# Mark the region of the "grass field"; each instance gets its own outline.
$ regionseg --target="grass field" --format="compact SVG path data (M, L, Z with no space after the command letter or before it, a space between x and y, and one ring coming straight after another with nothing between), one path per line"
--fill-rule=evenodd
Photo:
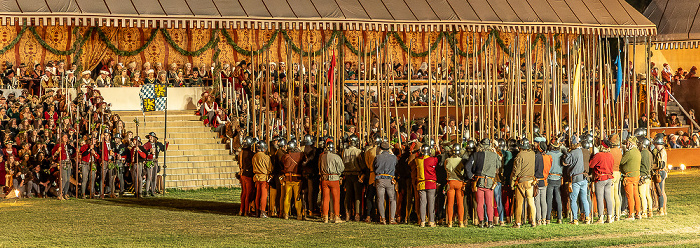
M673 246L700 247L700 206L697 202L700 197L700 170L688 170L684 172L672 172L667 182L668 210L669 215L636 221L624 221L600 225L584 225L554 224L535 228L525 227L521 229L498 227L491 229L481 229L471 226L464 228L421 228L414 225L398 225L386 226L353 222L338 224L326 224L316 221L305 221L249 218L236 216L238 203L238 189L207 189L192 191L173 191L162 197L142 199L126 198L103 200L75 200L63 201L40 199L0 200L0 223L4 223L0 247L92 247L96 246L129 247L326 247L385 247L426 246L447 247L464 246L468 247L509 246L585 247L598 246Z

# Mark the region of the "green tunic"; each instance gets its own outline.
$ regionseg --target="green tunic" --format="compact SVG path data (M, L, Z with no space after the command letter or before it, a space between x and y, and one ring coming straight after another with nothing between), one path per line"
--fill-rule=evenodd
M624 153L621 160L620 167L621 174L625 177L635 177L640 175L640 170L642 157L640 151L637 149L632 149Z

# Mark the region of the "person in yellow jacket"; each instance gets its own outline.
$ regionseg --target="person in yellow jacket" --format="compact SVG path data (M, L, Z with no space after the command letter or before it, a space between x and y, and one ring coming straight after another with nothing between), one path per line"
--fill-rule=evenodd
M270 157L265 153L267 150L267 144L263 141L259 141L256 145L256 154L252 157L253 169L254 174L253 181L255 182L256 190L256 197L255 202L256 208L258 212L258 217L263 218L267 218L266 209L268 193L268 182L272 168Z

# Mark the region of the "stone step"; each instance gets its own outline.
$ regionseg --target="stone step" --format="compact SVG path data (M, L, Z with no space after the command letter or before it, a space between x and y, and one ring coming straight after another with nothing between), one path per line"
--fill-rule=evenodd
M217 167L210 167L188 168L172 168L168 167L167 171L167 175L170 176L195 175L193 174L217 174L215 173L224 174L229 174L234 173L238 171L237 168L234 172L233 167L228 167L221 166Z
M162 115L165 113L162 111L145 112L137 111L113 111L120 114L121 115L143 115L141 114L148 116L158 115ZM185 114L190 114L190 115L194 113L194 110L169 110L168 113L169 115L174 114L184 115Z
M121 121L122 119L125 123L134 123L133 121L136 117L140 123L149 122L154 122L161 121L161 122L165 120L165 116L146 116L145 118L142 116L121 116ZM199 121L200 117L199 116L191 115L176 115L174 116L168 115L168 121Z
M230 156L228 150L224 149L211 149L207 150L205 149L203 150L174 150L168 151L168 155L171 156L192 156L209 155L213 155Z
M186 150L198 150L217 149L222 149L224 148L222 144L177 144L172 142L171 141L168 149L171 151Z
M173 178L167 175L166 182L166 188L193 189L207 187L229 187L236 186L240 185L234 174L227 175L211 174L204 174L197 178L182 176L176 176Z
M218 138L218 136L216 133L208 131L204 132L193 132L189 133L175 132L169 132L172 130L168 130L168 138L179 138L183 139L192 138L206 138L204 137L211 138ZM163 138L162 137L158 137L161 138ZM162 136L162 132L161 135Z
M172 155L168 154L167 157L167 161L170 162L189 162L212 161L233 161L233 156L228 154L224 155L204 155L192 156ZM163 157L159 157L159 161L163 161Z
M202 122L195 120L169 120L167 123L168 127L183 127L202 126L203 128ZM155 121L153 122L141 123L138 128L160 127L165 127L165 121ZM125 121L125 128L132 130L133 129L134 131L136 127L135 123L131 122L127 123Z
M191 169L202 168L207 168L228 167L232 167L235 163L231 160L212 160L208 161L168 161L168 168L187 168ZM236 167L237 169L237 164Z

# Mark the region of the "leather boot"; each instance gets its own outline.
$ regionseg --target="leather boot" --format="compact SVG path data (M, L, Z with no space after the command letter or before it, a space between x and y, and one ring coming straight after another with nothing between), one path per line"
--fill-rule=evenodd
M386 225L386 221L385 218L380 217L380 224L385 225Z
M461 221L459 223L459 227L461 228L465 227L464 223Z
M612 215L608 215L608 219L607 217L608 223L613 223L615 220L614 216Z
M329 221L329 219L327 215L325 215L321 218L323 218L323 222L326 223L330 222Z
M434 222L429 222L428 226L429 224L429 227L436 227L436 223Z
M420 222L419 226L421 227L425 227L425 222Z
M346 222L342 220L340 216L335 216L334 223L343 223Z
M446 221L448 222L447 225L448 227L452 227L452 221L450 220Z
M647 215L648 219L649 218L653 217L653 211L652 210L648 210Z
M494 228L493 222L491 221L489 221L488 224L487 228Z

